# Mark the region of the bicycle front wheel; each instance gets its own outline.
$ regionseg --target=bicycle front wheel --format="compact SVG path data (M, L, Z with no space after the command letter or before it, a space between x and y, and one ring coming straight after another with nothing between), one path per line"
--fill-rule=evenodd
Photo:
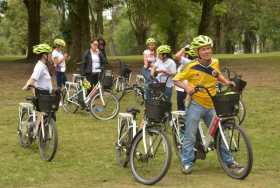
M124 118L121 122L120 134L118 136L118 142L120 143L116 143L116 159L118 164L122 167L126 167L128 162L129 151L131 142L133 137L132 128L129 128L129 125L127 120L125 119Z
M165 133L157 129L151 128L146 128L145 140L143 136L143 132L137 135L137 136L133 141L131 147L130 153L129 160L131 171L133 175L137 181L143 184L150 185L155 184L163 178L167 172L169 168L171 160L171 147L169 142Z
M47 161L51 161L54 157L56 153L58 144L58 136L55 121L53 118L48 119L47 117L46 120L44 122L44 126L41 125L39 131L39 148L41 159ZM43 134L43 130L41 129L44 129L44 136Z
M240 125L244 122L246 115L246 107L242 99L240 99L239 102L239 113L238 111L239 125Z
M97 95L96 94L92 100L91 99L90 106L91 114L95 117L100 120L107 120L111 119L115 117L119 111L119 102L116 97L109 92L105 91L102 94L102 96L99 92Z
M218 158L221 166L228 176L237 179L242 179L246 178L249 174L252 168L253 160L253 156L252 147L248 138L242 128L233 122L226 122L223 126L223 131L218 133L217 138L216 145ZM224 136L221 136L223 132Z

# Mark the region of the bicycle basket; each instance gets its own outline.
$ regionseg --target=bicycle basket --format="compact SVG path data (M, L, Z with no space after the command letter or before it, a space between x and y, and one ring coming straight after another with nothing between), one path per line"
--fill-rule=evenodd
M52 112L57 111L59 107L60 97L59 95L39 95L38 98L38 111L43 112Z
M165 89L166 85L165 83L152 83L150 84L149 85L149 86L151 90L154 97L158 97L159 96L163 93L164 93L166 88Z
M129 78L131 72L132 72L128 67L127 65L123 65L121 68L120 73L120 75L126 78Z
M240 97L239 93L233 92L227 92L229 93L221 94L217 94L217 95L213 97L213 101L217 116L223 116L221 117L233 116L237 115L239 108L239 101Z
M106 89L111 89L113 84L113 77L111 76L104 76L102 83L103 88Z
M245 87L247 83L247 82L243 80L239 77L237 77L231 80L234 81L236 85L233 89L233 91L241 93Z
M165 120L166 114L171 112L172 104L172 103L168 101L156 100L146 100L145 103L145 108L146 116L150 121L157 122L161 122Z

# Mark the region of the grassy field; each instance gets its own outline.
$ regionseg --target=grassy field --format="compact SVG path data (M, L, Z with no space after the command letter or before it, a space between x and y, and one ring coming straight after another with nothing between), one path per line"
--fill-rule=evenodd
M115 161L115 155L114 144L116 137L117 123L116 119L108 121L98 121L84 112L77 112L77 114L68 114L59 109L57 116L57 124L59 136L59 146L57 154L52 162L44 162L40 160L37 144L28 149L21 148L18 143L16 132L18 107L18 103L31 93L22 91L21 88L32 72L32 64L7 63L3 62L0 65L1 98L0 103L1 107L0 112L0 143L1 147L0 166L1 171L0 182L0 188L20 187L49 188L81 188L94 187L115 188L146 187L135 182L129 170L120 168ZM180 166L175 154L173 155L171 167L164 179L152 187L181 187L212 188L216 187L241 188L261 188L280 187L280 165L278 161L280 157L278 150L280 146L279 108L280 94L280 56L278 52L268 55L249 57L222 56L222 66L226 66L242 74L244 79L248 81L248 86L244 94L248 112L244 127L251 140L253 146L254 158L253 170L247 179L240 181L228 178L219 166L215 152L209 153L206 160L197 162L191 175L185 175L181 173ZM127 106L135 105L132 96L128 96L121 102L121 111L125 110ZM140 58L127 57L129 62L139 62ZM134 68L135 73L142 64L138 63Z

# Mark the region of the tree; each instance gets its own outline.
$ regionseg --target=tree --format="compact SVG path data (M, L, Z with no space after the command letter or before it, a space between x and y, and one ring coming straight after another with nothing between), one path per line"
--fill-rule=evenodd
M32 51L34 45L39 44L40 42L40 9L41 1L39 0L23 0L23 2L25 5L27 9L28 17L28 44L27 59L29 59L30 60L35 58L35 57Z
M152 0L125 0L125 2L127 6L127 11L129 20L134 33L137 41L138 47L138 52L140 53L144 50L145 46L145 43L149 29L151 25L151 16L152 18L151 12L152 14L151 8Z

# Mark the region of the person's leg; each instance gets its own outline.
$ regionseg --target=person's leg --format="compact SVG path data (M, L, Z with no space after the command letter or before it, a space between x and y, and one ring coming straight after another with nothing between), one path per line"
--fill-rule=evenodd
M95 73L93 74L92 75L92 84L91 82L93 88L98 82L99 74L100 73Z
M151 97L151 93L149 88L150 78L150 73L149 69L143 68L142 70L142 74L144 78L144 96L145 100L150 99Z
M184 111L185 111L185 104L186 92L179 91L175 91L177 92L177 110Z
M188 109L186 109L185 124L185 133L183 141L182 154L182 162L183 166L192 166L195 158L194 151L194 147L196 140L196 136L199 123L201 117L203 113L203 107L202 107L193 101L192 101Z
M57 87L60 88L62 87L62 72L56 71L56 77L57 83Z
M62 73L63 75L62 83L64 87L67 80L67 77L65 72Z
M227 150L225 145L223 141L222 143L221 148L221 156L224 162L228 165L230 165L234 163L234 160L230 152ZM207 110L204 117L203 118L205 122L205 123L208 127L208 129L211 124L212 120L215 115L215 111L214 109L210 109L208 110Z
M174 88L170 87L166 87L165 90L165 94L167 98L168 101L171 101L172 95L172 89Z

